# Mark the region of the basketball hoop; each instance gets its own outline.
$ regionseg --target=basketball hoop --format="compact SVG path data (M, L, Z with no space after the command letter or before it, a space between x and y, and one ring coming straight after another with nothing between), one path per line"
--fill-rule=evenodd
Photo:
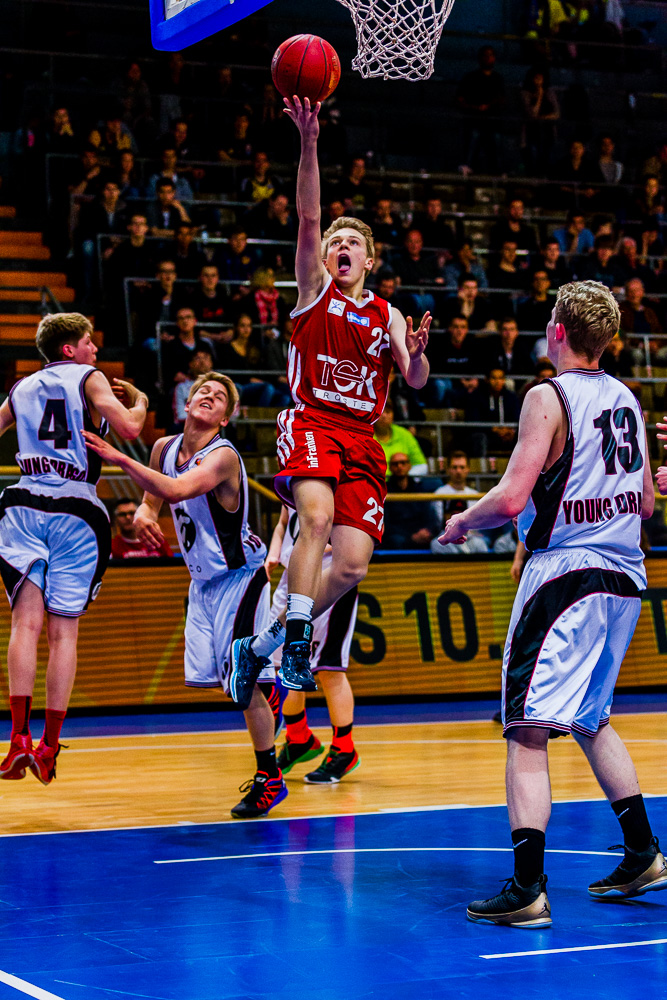
M350 11L357 35L358 53L352 62L352 68L359 71L363 78L404 79L414 81L427 79L433 74L435 53L445 23L452 9L454 0L338 0Z

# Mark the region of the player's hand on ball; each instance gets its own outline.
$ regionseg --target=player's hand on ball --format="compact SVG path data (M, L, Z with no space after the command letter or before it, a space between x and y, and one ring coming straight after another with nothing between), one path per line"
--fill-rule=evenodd
M406 319L406 345L410 359L415 359L419 357L423 354L428 342L428 335L432 319L431 313L427 311L424 315L418 328L414 331L412 317L408 316Z
M86 442L86 445L98 454L102 459L111 464L117 463L119 459L124 458L123 454L99 436L91 432L83 430L81 432Z
M295 123L303 138L316 139L319 134L319 123L318 116L321 106L319 102L312 108L309 98L305 97L303 101L297 96L290 98L284 97L284 111Z
M461 523L463 514L457 514L451 516L447 522L444 531L438 538L439 543L443 545L452 543L457 544L461 544L466 541L466 530Z
M659 467L655 476L656 484L661 495L667 495L667 467Z
M157 522L141 514L139 509L135 514L133 522L137 537L142 544L151 549L158 549L161 547L164 537L162 530Z

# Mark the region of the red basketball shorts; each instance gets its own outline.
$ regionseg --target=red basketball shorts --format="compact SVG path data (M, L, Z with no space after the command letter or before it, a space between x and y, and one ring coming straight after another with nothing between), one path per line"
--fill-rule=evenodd
M355 527L370 535L379 543L382 537L386 491L386 460L383 450L373 437L371 427L367 425L354 426L350 421L336 421L327 414L311 409L292 409L283 411L278 415L278 458L280 470L274 479L274 491L289 507L295 507L290 485L292 478L316 478L330 481L334 490L334 523Z

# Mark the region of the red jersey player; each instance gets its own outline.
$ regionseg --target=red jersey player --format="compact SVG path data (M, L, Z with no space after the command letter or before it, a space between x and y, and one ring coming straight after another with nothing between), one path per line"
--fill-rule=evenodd
M387 302L363 287L375 259L371 228L355 218L340 217L321 235L320 188L317 148L319 103L314 108L296 98L285 100L285 110L301 133L301 154L297 182L298 239L296 257L298 296L288 360L288 379L296 406L278 415L278 454L280 469L273 486L282 500L298 512L300 533L290 560L285 629L280 618L261 634L237 641L234 655L241 673L260 669L258 662L285 641L280 673L284 686L296 690L316 690L309 663L312 620L365 577L374 547L382 538L386 462L384 453L373 437L373 424L384 408L394 361L409 385L418 389L426 383L430 369L424 354L431 318L427 312L417 329ZM333 556L329 569L322 571L323 553L330 538Z

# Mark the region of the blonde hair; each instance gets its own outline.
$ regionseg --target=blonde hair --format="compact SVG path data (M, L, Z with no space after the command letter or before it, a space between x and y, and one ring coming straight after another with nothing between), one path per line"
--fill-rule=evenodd
M226 390L228 398L228 402L225 413L225 418L228 419L233 415L239 403L239 394L235 384L227 375L216 371L203 374L196 379L191 388L186 402L189 404L199 389L207 382L219 382Z
M574 353L584 356L591 362L598 359L619 330L620 324L620 310L617 302L607 287L599 282L587 280L562 285L558 290L554 312L554 321L564 326L569 344Z
M38 326L35 341L38 350L48 363L62 360L62 349L65 344L76 344L88 331L92 334L93 328L88 318L79 313L55 313L44 316Z
M252 275L250 286L251 290L259 289L264 290L275 287L275 273L272 267L258 267Z
M321 249L322 258L325 259L327 255L331 237L338 231L344 228L350 228L356 230L365 240L367 257L374 259L375 255L375 249L372 231L368 225L356 218L341 216L332 223L322 236Z

